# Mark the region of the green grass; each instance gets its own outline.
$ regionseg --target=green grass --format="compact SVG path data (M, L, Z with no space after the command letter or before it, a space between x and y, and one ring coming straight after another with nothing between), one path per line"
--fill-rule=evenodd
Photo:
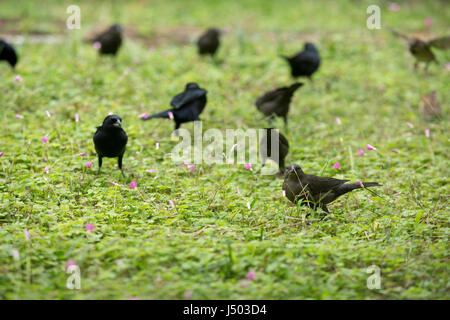
M412 71L413 60L402 42L392 36L386 27L438 37L448 32L449 6L441 2L400 2L401 11L394 13L387 9L389 2L364 1L327 1L319 5L312 1L214 1L194 2L187 7L184 1L153 1L115 2L109 5L90 1L81 2L82 30L65 31L66 7L72 1L24 2L5 0L0 5L0 20L4 20L0 34L8 34L10 29L25 32L37 31L62 35L62 44L25 43L16 46L21 57L16 73L0 63L0 97L1 113L0 167L0 299L124 299L137 296L142 299L181 299L188 295L198 299L449 299L448 130L449 72L444 66L450 59L448 52L435 51L442 64L430 66L430 75ZM288 136L291 147L287 162L300 164L306 172L342 178L378 181L384 185L375 190L379 196L363 190L344 196L329 207L332 213L321 222L321 211L304 218L309 210L293 206L281 195L281 180L247 171L243 165L198 165L194 172L171 161L168 155L176 143L169 138L174 124L170 121L141 122L137 115L163 110L188 81L195 81L208 90L208 104L202 116L204 128L260 128L268 125L253 105L256 98L265 91L291 82L286 64L276 55L298 51L306 39L317 42L324 62L314 81L299 89L292 103ZM122 178L114 160L104 160L101 176L95 180L97 164L91 136L110 110L121 116L130 141L123 161L127 179ZM92 47L81 42L92 29L117 21L142 38L128 38L116 60L98 57ZM219 54L221 65L198 57L191 43L202 29L212 25L226 28ZM445 115L440 122L424 122L417 111L420 96L436 89ZM367 30L365 9L374 2L382 8L382 30ZM81 290L66 289L66 262L75 261L81 270ZM368 290L366 269L373 264L381 267L382 289ZM355 153L369 143L378 149L360 157ZM425 31L424 18L433 17L432 29ZM257 273L254 282L244 279L250 269ZM86 233L84 226L91 222L97 229ZM138 183L137 190L127 187L132 180ZM20 259L13 259L12 250L18 250ZM87 161L95 162L92 170L85 167ZM46 145L40 141L45 134L50 140ZM24 82L12 81L19 73ZM75 124L74 113L80 114L80 121ZM25 239L24 230L30 231L30 240ZM425 137L424 129L430 129L431 137ZM331 168L339 160L342 169ZM337 125L334 118L340 117L343 125ZM177 203L174 209L168 203L169 199ZM155 149L154 142L160 142L160 150Z

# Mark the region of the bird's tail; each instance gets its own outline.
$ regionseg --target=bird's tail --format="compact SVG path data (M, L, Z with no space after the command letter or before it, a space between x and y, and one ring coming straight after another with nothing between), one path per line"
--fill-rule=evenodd
M151 115L145 118L142 118L142 120L149 120L155 118L165 118L169 119L170 118L169 113L172 110L167 110L153 115Z
M279 57L284 59L288 61L290 61L291 58L287 56L283 55L279 55Z
M342 195L357 189L365 187L364 188L372 187L381 186L379 183L375 182L361 182L363 183L355 182L357 183L352 183L342 184L336 191L340 194L338 195Z
M292 94L299 88L305 84L301 82L296 82L292 84L289 88L289 92Z

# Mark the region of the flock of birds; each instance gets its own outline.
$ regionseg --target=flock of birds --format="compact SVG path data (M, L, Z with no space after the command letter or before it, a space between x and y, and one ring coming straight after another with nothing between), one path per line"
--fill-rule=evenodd
M285 159L289 151L289 143L285 136L278 132L278 157L277 164L279 168L279 174L284 175L284 180L282 188L287 198L294 204L300 203L314 209L319 208L328 213L327 205L341 196L356 189L380 186L378 182L362 182L350 183L346 180L317 176L304 173L299 165L295 164L285 167ZM187 83L184 91L173 97L170 104L172 108L149 116L143 115L141 120L148 120L158 118L172 119L175 123L175 134L182 124L198 120L207 103L207 90L202 88L196 83ZM104 120L102 125L98 127L93 139L94 144L98 157L98 177L102 164L103 157L118 158L118 166L125 178L122 166L122 162L128 140L127 134L122 127L122 119L116 115L109 115ZM268 118L281 117L287 127L289 107L292 98L297 89L303 86L303 82L296 82L287 87L281 87L265 93L256 100L256 108ZM304 46L303 50L291 57L281 56L290 65L292 78L305 77L311 80L313 75L319 68L321 59L315 44L307 42ZM409 45L409 50L416 59L415 69L419 62L424 62L426 71L430 62L437 62L431 48L448 49L450 45L450 37L437 38L426 42L414 37L407 36L393 30L394 35L407 40ZM90 40L98 50L101 55L116 55L123 42L123 31L120 25L116 24ZM220 45L220 30L211 27L197 39L198 54L214 56ZM18 57L13 47L5 41L0 39L0 59L8 62L14 69L18 61ZM440 116L441 111L434 92L428 96L423 97L423 113L432 116ZM266 134L260 141L261 148L264 148L262 166L271 156L272 128L266 128Z

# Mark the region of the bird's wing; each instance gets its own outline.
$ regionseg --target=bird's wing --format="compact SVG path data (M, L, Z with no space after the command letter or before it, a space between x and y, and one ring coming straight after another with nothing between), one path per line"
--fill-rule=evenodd
M172 100L170 104L174 109L178 109L180 108L186 104L191 102L198 98L199 98L207 94L207 91L203 89L197 88L198 89L185 90L185 91L181 93L176 95Z
M278 89L267 92L257 99L256 105L259 105L264 102L267 102L276 100L283 96L284 92L289 88L283 87L282 88L278 88Z
M428 42L429 45L438 49L443 49L441 50L449 49L450 47L450 36L446 36L444 37L436 38L429 41Z
M313 194L324 193L325 193L347 182L351 180L344 180L332 178L325 177L321 177L312 175L305 174L303 180L303 184L307 184L309 188Z

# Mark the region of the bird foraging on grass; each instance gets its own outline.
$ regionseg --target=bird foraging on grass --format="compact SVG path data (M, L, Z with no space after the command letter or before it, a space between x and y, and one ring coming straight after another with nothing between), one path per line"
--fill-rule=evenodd
M14 48L4 40L0 39L0 61L4 61L8 62L10 66L14 69L16 64L17 64L18 58L17 54Z
M265 128L265 133L262 137L260 141L260 154L263 168L268 158L278 163L279 168L279 173L283 173L285 169L285 158L289 151L289 144L287 138L276 129L272 128ZM276 154L272 154L272 148L278 148L278 157L276 157ZM274 144L276 145L272 146L272 138L274 138Z
M209 55L214 56L216 52L220 45L220 30L215 28L210 28L198 38L197 43L198 51L199 55Z
M312 43L306 42L302 51L291 57L281 55L289 64L291 69L291 73L292 77L296 78L301 77L306 77L311 80L313 75L318 69L320 65L321 60L317 47Z
M281 87L271 91L266 92L266 93L258 98L255 103L258 110L266 116L275 116L282 117L284 121L286 128L287 126L287 115L289 111L289 108L292 97L297 89L304 85L300 82L297 82L288 87Z
M89 41L94 42L94 45L98 45L99 54L104 55L111 55L115 56L120 48L122 43L122 27L118 24L113 24L109 29L98 35Z
M98 167L97 178L99 174L102 164L102 158L104 157L113 158L118 157L118 165L124 178L125 176L122 167L122 161L128 139L126 132L122 128L122 119L116 115L109 115L104 120L102 126L97 127L97 131L94 135L93 139L98 158Z
M291 202L295 204L299 201L304 205L314 209L320 208L327 213L329 213L327 205L341 196L356 189L380 186L380 184L376 182L366 182L346 183L351 180L343 180L332 178L316 176L304 173L299 165L295 164L290 164L285 171L285 179L282 188L284 191L286 196Z
M143 120L148 120L156 118L160 118L173 119L175 123L175 131L178 135L178 130L183 123L200 120L199 116L205 108L207 101L207 91L199 87L197 83L187 83L184 91L174 96L170 104L173 108L156 114L140 118Z

